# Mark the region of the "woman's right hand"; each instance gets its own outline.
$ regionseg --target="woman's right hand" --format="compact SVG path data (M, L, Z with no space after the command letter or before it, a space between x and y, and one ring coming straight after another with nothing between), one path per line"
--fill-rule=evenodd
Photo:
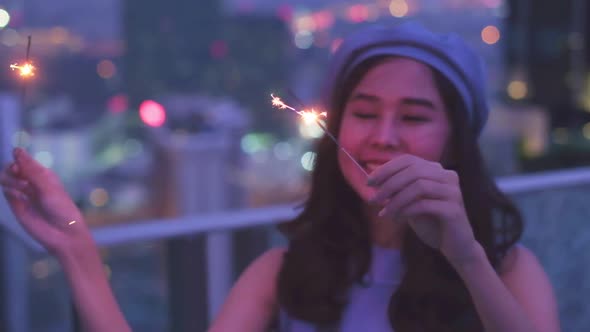
M93 245L92 239L80 211L69 196L55 173L37 162L24 149L16 148L14 152L14 161L0 172L0 182L5 196L16 218L29 234L46 248L50 252L57 255L84 248L89 244Z

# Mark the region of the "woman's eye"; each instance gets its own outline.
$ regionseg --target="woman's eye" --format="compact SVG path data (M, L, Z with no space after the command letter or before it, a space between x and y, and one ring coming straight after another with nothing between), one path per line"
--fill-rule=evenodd
M363 119L373 119L377 117L377 115L373 113L359 112L354 112L353 114L356 118Z
M407 121L416 122L425 122L429 120L428 118L420 116L412 116L406 115L408 116L403 116L403 120Z

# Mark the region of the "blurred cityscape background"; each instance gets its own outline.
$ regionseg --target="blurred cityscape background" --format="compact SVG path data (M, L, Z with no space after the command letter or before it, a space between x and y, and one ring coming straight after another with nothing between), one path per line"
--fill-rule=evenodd
M270 94L275 93L297 106L314 106L327 61L346 34L365 24L416 20L437 31L459 33L485 57L489 79L489 94L493 110L480 144L494 177L504 177L588 166L590 162L590 26L587 21L590 7L585 0L550 1L546 0L255 0L85 0L0 0L0 122L1 163L12 146L21 144L34 153L35 158L58 173L93 228L127 229L122 226L204 213L297 204L305 197L308 175L313 163L313 141L323 133L317 127L300 123L292 113L271 109ZM184 236L132 242L102 248L106 269L122 307L136 331L202 331L216 306L205 298L215 280L206 277L208 269L217 269L231 283L247 263L269 246L285 243L272 226L264 225L211 236ZM15 244L3 252L20 251L23 260L2 265L11 270L6 280L24 280L19 287L26 298L17 300L2 292L4 320L17 331L67 331L75 328L75 318L61 271L53 258ZM530 221L528 243L547 266L557 267L550 274L561 299L576 290L565 286L573 281L563 277L564 267L550 264L571 255L547 244L552 235L582 234L581 227L590 215L588 209L569 208L568 231L536 227L540 218L563 217L563 204L586 205L583 199L590 189L567 194L555 191L548 196L518 200L537 219ZM565 331L580 331L579 326L590 326L584 300L559 302ZM28 36L32 36L30 58L37 69L35 77L25 82L9 65L24 62ZM551 214L538 214L538 209L559 199L564 203ZM215 266L215 256L231 255L232 268ZM0 221L14 222L0 207ZM590 290L583 273L576 282ZM27 310L13 309L14 300Z

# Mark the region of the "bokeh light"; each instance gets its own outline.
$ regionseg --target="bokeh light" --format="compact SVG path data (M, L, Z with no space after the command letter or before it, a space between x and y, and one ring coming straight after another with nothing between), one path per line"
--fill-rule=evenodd
M301 158L301 164L303 168L307 171L312 171L313 169L316 155L314 152L308 151L303 154Z
M97 73L101 78L105 79L109 79L113 77L116 73L116 67L112 61L108 60L101 60L97 65Z
M54 159L51 153L47 151L39 151L34 154L34 159L35 159L46 168L50 168L53 166L54 160Z
M405 16L408 14L409 8L408 3L404 0L392 0L389 6L389 10L392 16L400 18Z
M295 34L294 42L296 46L297 47L301 49L307 49L311 47L314 41L314 38L312 34L308 31L300 31Z
M1 8L0 9L0 29L5 27L9 24L10 20L10 16L8 12L5 10Z
M166 119L166 111L162 105L152 100L147 100L142 102L139 108L140 117L143 122L149 126L154 127L160 127L165 123Z
M94 188L90 194L89 199L90 203L95 207L102 207L106 205L109 201L109 195L107 191L103 188Z
M522 99L526 97L528 93L528 88L526 82L518 80L515 80L510 82L507 88L508 95L513 99L517 100Z
M367 7L366 6L361 4L357 4L350 7L349 6L348 12L348 16L349 20L355 23L360 23L368 20L369 15L369 11Z
M331 52L334 53L338 50L341 45L343 41L343 39L341 38L337 38L333 40L331 46Z
M499 30L496 26L490 25L482 29L481 33L481 37L483 41L487 44L492 45L498 42L500 38L500 32Z
M128 108L128 98L126 95L122 94L117 94L108 99L107 104L107 109L112 113L121 113L127 110Z

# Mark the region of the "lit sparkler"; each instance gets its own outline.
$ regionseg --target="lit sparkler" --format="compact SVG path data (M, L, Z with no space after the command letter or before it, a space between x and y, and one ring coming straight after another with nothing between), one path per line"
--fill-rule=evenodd
M31 41L32 37L28 36L25 62L21 66L17 63L11 64L10 67L13 71L19 71L19 76L23 78L21 92L21 105L23 112L22 111L23 119L26 115L26 93L28 78L35 76L35 72L36 68L29 60L30 51L31 47ZM18 146L23 146L22 141L24 135L19 133L18 138ZM24 121L23 130L26 131L26 121Z
M15 64L11 64L10 67L13 70L18 70L21 77L30 77L35 75L34 71L36 69L32 64L27 62L21 66L16 63Z
M323 131L337 146L368 178L368 175L364 168L351 156L349 152L340 145L338 141L327 129L321 121L321 118L326 118L327 114L326 112L319 113L313 109L309 110L304 110L300 111L286 104L278 97L271 94L271 101L273 106L279 109L287 109L301 116L302 120L306 123L311 123L315 122Z

